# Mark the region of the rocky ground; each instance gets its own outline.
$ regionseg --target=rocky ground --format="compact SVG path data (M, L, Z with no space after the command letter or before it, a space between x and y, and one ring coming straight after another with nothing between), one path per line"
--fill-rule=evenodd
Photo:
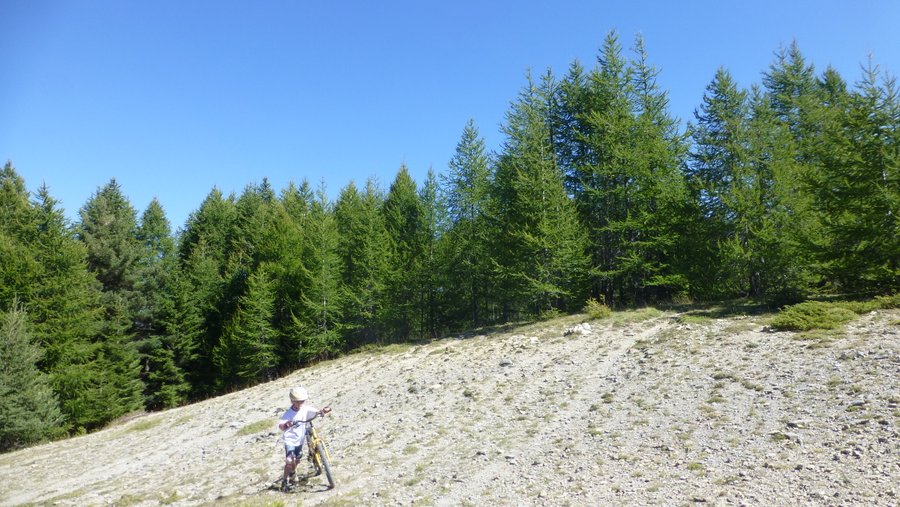
M386 347L326 362L263 385L182 408L135 417L100 432L0 456L0 504L81 505L523 505L900 505L900 310L872 312L834 332L810 334L768 331L766 315L720 315L643 310L585 323L582 316L443 339L420 345ZM330 445L336 488L329 490L315 477L288 494L271 487L280 475L282 452L274 423L288 404L287 390L298 383L308 387L316 404L333 406L333 414L316 424Z

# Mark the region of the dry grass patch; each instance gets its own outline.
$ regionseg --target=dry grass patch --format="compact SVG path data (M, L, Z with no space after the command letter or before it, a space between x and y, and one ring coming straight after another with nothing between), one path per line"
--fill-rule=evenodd
M254 434L273 429L275 425L274 419L270 418L266 418L246 425L238 430L237 435L240 436L245 436Z

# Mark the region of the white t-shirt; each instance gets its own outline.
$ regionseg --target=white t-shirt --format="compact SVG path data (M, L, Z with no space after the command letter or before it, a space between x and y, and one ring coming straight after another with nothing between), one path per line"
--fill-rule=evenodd
M289 408L280 419L279 426L283 423L290 421L307 421L313 418L318 413L319 409L313 406L303 403L298 411L293 409L293 407ZM284 432L284 445L298 447L305 442L305 424L297 424Z

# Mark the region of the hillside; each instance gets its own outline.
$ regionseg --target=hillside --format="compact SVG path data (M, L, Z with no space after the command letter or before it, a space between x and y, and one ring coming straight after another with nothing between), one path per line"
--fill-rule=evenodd
M648 311L622 313L586 325L577 317L439 340L421 345L387 347L326 362L263 385L182 408L136 417L100 432L0 456L0 505L204 505L330 505L897 505L900 501L900 310L871 312L836 332L811 336L766 330L767 316L727 316L682 315ZM308 387L316 405L330 404L335 412L317 425L330 444L337 487L327 491L317 478L290 495L270 488L279 475L283 455L274 424L287 405L287 390L297 383Z

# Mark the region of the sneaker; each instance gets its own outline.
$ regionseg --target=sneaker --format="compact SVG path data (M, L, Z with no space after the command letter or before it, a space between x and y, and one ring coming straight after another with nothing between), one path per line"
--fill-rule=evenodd
M282 492L289 492L290 490L290 486L287 479L282 479L281 484L281 488L280 488Z

